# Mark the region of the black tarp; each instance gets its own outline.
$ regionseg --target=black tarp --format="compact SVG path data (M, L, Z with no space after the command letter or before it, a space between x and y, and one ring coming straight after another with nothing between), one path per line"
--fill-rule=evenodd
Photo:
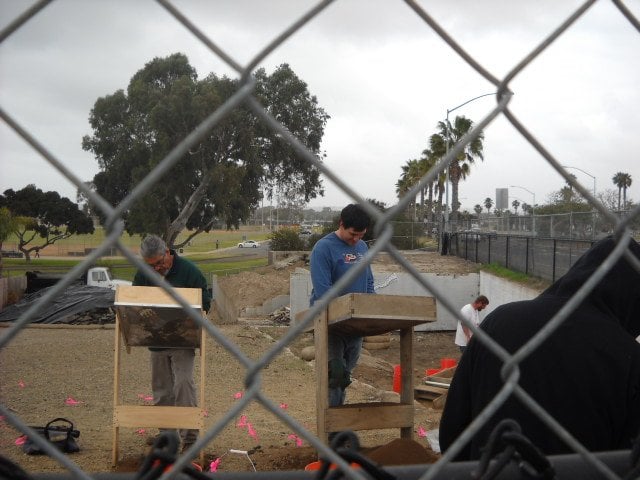
M113 307L115 291L105 288L82 285L70 285L54 300L50 302L32 319L31 323L51 324L56 323L69 323L64 320L75 314L95 309ZM0 322L11 322L16 320L53 287L49 287L27 295L19 302L4 309L0 312Z

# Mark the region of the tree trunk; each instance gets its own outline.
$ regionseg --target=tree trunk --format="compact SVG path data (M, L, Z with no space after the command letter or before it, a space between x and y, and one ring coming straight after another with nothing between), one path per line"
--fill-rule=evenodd
M459 179L452 177L450 178L451 184L451 193L452 191L451 200L451 220L455 222L458 217L458 211L459 207L458 202L458 195Z
M197 206L204 196L207 188L211 180L212 173L208 172L204 177L199 185L191 195L178 215L172 222L167 229L164 239L168 246L172 247L177 237L184 229L189 218L194 212Z

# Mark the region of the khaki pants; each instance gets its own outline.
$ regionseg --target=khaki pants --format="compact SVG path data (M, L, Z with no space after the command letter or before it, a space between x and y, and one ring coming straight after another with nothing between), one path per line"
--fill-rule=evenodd
M182 406L193 407L197 406L196 388L193 374L195 353L195 349L166 349L161 351L151 351L152 389L154 401L154 405L165 406ZM195 442L198 434L198 430L181 429L179 433L183 444L190 444Z

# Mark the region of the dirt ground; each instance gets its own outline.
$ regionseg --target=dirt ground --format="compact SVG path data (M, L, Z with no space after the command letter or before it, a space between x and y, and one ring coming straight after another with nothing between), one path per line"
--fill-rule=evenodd
M136 471L149 450L144 440L156 433L155 429L121 429L119 442L120 458L116 467L112 467L112 434L114 365L114 325L88 326L50 325L25 328L0 353L0 401L29 425L41 425L56 417L69 418L81 432L79 440L82 451L68 457L87 472ZM205 466L219 457L218 471L297 470L317 459L317 452L288 426L257 402L252 402L244 411L232 418L205 448ZM315 433L315 385L314 362L300 359L301 349L313 343L311 334L303 334L261 371L261 392L311 433ZM205 427L209 428L218 423L244 392L243 382L246 372L244 364L212 338L208 338L205 352ZM354 373L355 382L349 387L347 402L369 402L392 398L393 365L399 363L399 336L394 334L388 349L365 351ZM299 261L288 265L284 263L219 279L219 287L233 296L238 307L256 306L277 295L289 293L289 272L304 264ZM259 360L288 329L265 318L240 319L238 324L218 326L221 335L234 343L248 359ZM145 405L150 395L148 351L143 348L132 348L130 354L123 353L120 377L120 397L125 404ZM414 380L420 383L427 368L439 368L441 358L460 358L451 332L416 333L414 352ZM4 419L0 419L0 451L29 472L63 472L67 469L48 457L26 456L15 443L20 434ZM394 449L406 451L419 445L420 464L435 461L438 457L430 448L424 432L438 428L440 413L428 402L416 402L414 442ZM425 252L406 256L420 271L442 273L465 273L476 271L476 265L457 258ZM380 449L377 458L374 449L398 439L398 429L357 432L363 447L382 464L392 464L393 460ZM383 254L376 262L373 269L398 272L401 268ZM229 450L247 450L247 456ZM200 378L198 357L195 378Z

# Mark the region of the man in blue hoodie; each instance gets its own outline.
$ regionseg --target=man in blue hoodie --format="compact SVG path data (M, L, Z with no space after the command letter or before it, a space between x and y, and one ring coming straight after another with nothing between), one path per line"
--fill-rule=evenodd
M362 239L370 225L370 217L359 204L349 204L341 211L338 229L319 240L313 248L310 259L311 278L313 287L310 300L310 305L320 298L345 274L362 260L369 248ZM347 386L351 383L351 373L357 363L362 347L362 337L330 332L328 336L329 384L329 406L334 407L344 404ZM350 284L339 292L337 297L350 293L374 293L373 275L369 264Z
M635 266L624 256L620 257L590 293L544 341L518 364L519 372L518 384L568 432L590 451L629 449L640 432L640 344L636 340L640 332L640 245L632 239L624 237L618 241L628 243L626 254L636 258ZM607 259L618 243L612 237L598 242L575 263L566 274L533 300L514 302L497 307L483 322L481 328L510 354L514 354L538 333L565 305ZM446 451L467 426L480 414L504 386L501 371L504 363L474 336L461 359L449 390L440 425L439 437L442 450ZM457 460L477 459L493 428L503 419L510 418L519 423L523 435L546 454L574 453L572 449L533 412L512 393L457 456Z

